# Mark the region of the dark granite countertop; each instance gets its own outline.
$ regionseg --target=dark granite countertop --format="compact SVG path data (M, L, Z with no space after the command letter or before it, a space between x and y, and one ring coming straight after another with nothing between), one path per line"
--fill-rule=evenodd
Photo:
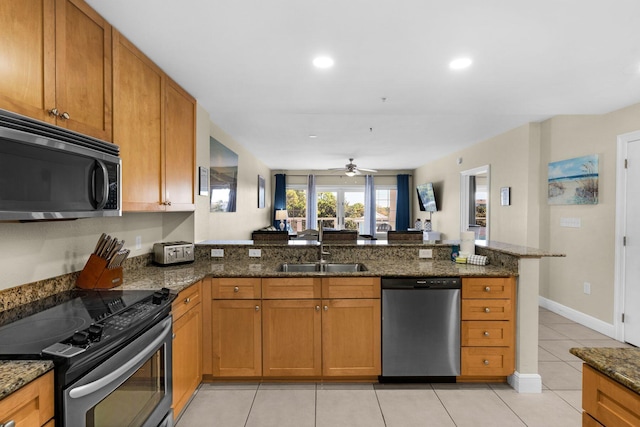
M570 353L585 361L588 365L607 376L632 390L640 394L640 348L571 348Z
M482 266L467 264L459 264L449 261L428 260L378 261L369 260L363 261L368 271L345 273L323 273L319 272L293 273L277 271L282 262L268 261L258 261L243 261L235 260L231 262L211 261L198 261L191 264L175 266L147 266L131 272L125 272L123 284L119 289L153 289L165 287L174 290L179 291L206 277L317 277L338 276L352 277L363 276L435 276L444 277L457 276L462 277L481 276L506 277L516 275L512 270L503 267L490 265Z
M54 366L52 361L40 360L22 360L18 361L10 360L2 360L0 363L0 399L4 398L30 382L36 379L53 368Z

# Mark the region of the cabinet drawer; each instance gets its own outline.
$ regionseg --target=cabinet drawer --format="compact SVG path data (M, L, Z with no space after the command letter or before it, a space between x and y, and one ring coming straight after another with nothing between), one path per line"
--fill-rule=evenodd
M486 299L497 298L512 298L514 287L515 289L515 278L511 277L507 277L503 278L462 278L462 298Z
M513 323L509 321L462 321L461 326L461 346L488 346L507 347L512 345L513 339Z
M321 296L321 278L304 278L295 277L291 278L262 278L262 297L265 299L319 299Z
M587 365L583 363L583 396L582 403L583 409L605 426L636 426L640 425L640 397L634 392Z
M54 384L53 371L50 371L1 400L0 401L0 426L12 420L17 427L24 426L42 426L54 416Z
M212 299L257 299L261 298L261 278L214 278L212 281Z
M463 299L461 303L462 307L461 314L462 320L512 320L512 301L507 299L501 300Z
M506 376L512 374L514 370L514 352L512 348L508 347L463 347L461 350L461 376Z
M187 288L181 291L172 305L172 311L174 322L177 320L191 308L194 307L201 302L202 296L202 282L198 282L198 283Z
M380 277L329 277L327 278L322 278L322 298L327 298L331 299L336 298L370 298L375 299L380 298Z

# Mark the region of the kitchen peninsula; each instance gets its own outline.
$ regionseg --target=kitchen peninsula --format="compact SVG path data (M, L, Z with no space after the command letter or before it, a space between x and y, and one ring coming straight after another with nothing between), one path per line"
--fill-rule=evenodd
M541 392L541 379L537 372L538 312L538 264L541 258L561 256L536 249L493 242L476 246L476 254L488 256L489 264L484 266L454 263L450 259L451 243L419 243L392 244L379 240L354 244L326 243L324 248L331 254L326 256L331 263L344 263L357 262L365 265L366 271L332 273L312 272L281 272L280 267L283 262L294 263L315 262L318 258L319 244L314 241L293 241L286 244L271 244L255 245L250 241L203 242L196 245L195 263L166 267L152 265L150 254L133 258L125 264L123 285L116 289L157 289L165 287L184 295L190 293L184 301L194 300L196 286L203 291L197 295L198 302L206 301L207 293L201 284L226 278L260 279L281 278L308 278L322 280L329 277L346 278L378 278L388 276L406 276L480 278L512 278L516 284L515 355L515 371L507 380L518 392ZM23 301L45 297L42 292L56 293L72 287L77 273L51 279L46 283L29 284L0 292L0 306L7 308L10 301ZM424 260L418 257L420 249L431 249L433 258ZM223 257L211 258L211 249L223 249ZM260 251L260 257L249 257L249 249Z

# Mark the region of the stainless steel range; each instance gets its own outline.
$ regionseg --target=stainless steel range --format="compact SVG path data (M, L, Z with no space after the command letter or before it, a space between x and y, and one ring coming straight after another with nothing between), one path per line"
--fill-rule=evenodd
M173 415L171 411L172 391L171 377L172 333L171 303L175 297L167 288L157 292L146 291L83 290L76 289L30 304L0 313L0 359L52 359L55 366L56 426L83 427L137 426L152 427L173 425Z

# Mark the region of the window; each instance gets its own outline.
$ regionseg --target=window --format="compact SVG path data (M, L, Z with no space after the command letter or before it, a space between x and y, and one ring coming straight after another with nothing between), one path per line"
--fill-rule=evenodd
M318 220L322 221L323 227L328 228L356 230L362 235L364 228L364 215L365 209L364 198L364 185L352 185L348 186L332 185L317 185L317 210ZM396 185L376 185L376 235L380 234L380 238L386 238L386 231L395 229L396 207ZM287 210L292 231L299 232L308 228L317 230L317 224L307 226L306 212L307 200L306 185L287 185Z

